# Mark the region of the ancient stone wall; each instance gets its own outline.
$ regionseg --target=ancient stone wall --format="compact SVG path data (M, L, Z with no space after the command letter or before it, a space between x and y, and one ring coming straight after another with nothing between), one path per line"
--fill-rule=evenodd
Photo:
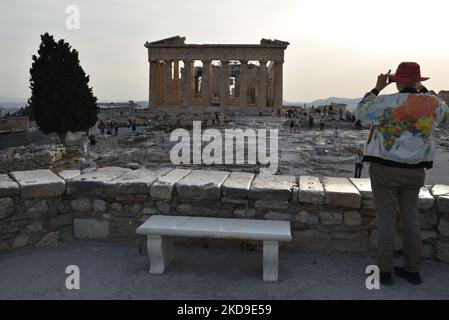
M160 168L156 170L141 169L133 170L116 167L107 167L81 174L76 170L63 171L55 174L49 170L23 171L0 175L0 252L28 246L41 246L77 238L99 238L120 240L131 239L146 240L135 234L136 228L151 215L164 214L236 218L287 220L291 222L293 242L283 244L309 252L375 254L376 222L369 179L328 178L261 175L255 175L251 173ZM424 186L419 197L419 205L425 257L449 263L449 185ZM401 239L398 235L396 249L402 249ZM175 242L181 243L187 239L178 238Z
M61 160L61 159L66 149L61 145L33 145L29 146L25 146L13 148L10 148L0 151L0 173L7 173L12 171L31 170L41 168L50 168L54 162Z

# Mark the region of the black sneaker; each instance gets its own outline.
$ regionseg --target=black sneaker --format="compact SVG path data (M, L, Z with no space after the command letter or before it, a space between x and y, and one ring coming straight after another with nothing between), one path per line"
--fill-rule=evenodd
M391 273L389 272L381 272L380 275L380 284L387 286L391 286L393 284L392 277Z
M402 267L395 267L395 274L400 277L404 279L411 284L416 285L420 285L422 282L419 272L409 272L405 271Z

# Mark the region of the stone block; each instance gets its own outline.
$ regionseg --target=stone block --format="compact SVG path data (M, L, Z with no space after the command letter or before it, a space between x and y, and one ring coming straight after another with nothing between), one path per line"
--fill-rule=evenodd
M149 194L151 185L161 176L166 174L172 170L171 168L161 168L154 170L144 168L134 170L126 173L116 178L106 182L104 188L106 194L116 195L127 194Z
M324 188L318 177L310 176L299 176L299 188L298 201L304 203L323 204L325 199L324 196Z
M64 180L68 180L81 174L81 171L79 170L64 170L59 172L56 174Z
M449 195L438 196L437 201L438 211L442 213L449 213Z
M61 215L51 218L50 222L53 227L60 227L70 225L72 224L72 215L70 214L63 214L65 215Z
M0 219L6 218L14 213L14 200L11 198L0 198Z
M76 176L66 181L66 188L68 194L78 194L95 195L99 195L103 194L104 190L104 184L126 173L132 171L128 168L114 167L104 167L99 169Z
M361 225L362 221L362 219L360 213L356 211L350 211L348 212L344 212L344 224L348 225L349 226L357 226Z
M203 170L195 170L176 183L176 191L181 199L210 200L219 200L221 197L221 187L223 183L229 175L229 172L210 170L211 171Z
M59 177L51 171L47 169L39 169L41 170L21 171L10 172L11 177L19 184L21 193L21 198L25 199L34 198L44 198L55 197L59 196L63 194L65 190L65 181Z
M74 219L74 232L75 238L79 238L83 239L85 238L90 239L103 238L107 238L109 234L109 223L105 221L99 221L92 219Z
M433 207L435 200L430 191L428 187L425 186L420 189L418 200L418 208L423 210L430 209Z
M449 243L440 241L439 240L436 244L435 248L436 250L436 258L441 261L448 263L449 263Z
M0 174L0 198L7 197L14 197L19 195L20 193L20 189L19 184L12 179L6 174Z
M241 218L250 217L255 217L256 215L256 210L252 208L247 208L249 209L243 208L238 208L233 211L233 216Z
M81 198L79 199L75 199L71 201L71 204L72 208L78 211L84 212L89 210L92 208L90 200L86 198Z
M361 196L359 192L355 186L346 178L327 178L323 178L323 183L325 191L325 203L332 206L335 206L351 208L360 208L361 202Z
M319 223L319 217L313 214L311 214L305 211L302 211L297 214L296 219L298 221L301 223L308 225L314 225Z
M356 187L360 194L363 200L364 199L373 199L371 184L370 178L350 178L351 183Z
M449 195L449 187L448 185L444 185L438 184L439 185L434 185L431 190L432 194L434 197L438 197L444 195Z
M337 225L342 223L343 219L343 215L339 212L332 212L326 211L322 211L318 213L320 218L321 224L326 225Z
M285 200L283 201L271 200L267 200L263 199L261 200L257 200L254 205L256 209L274 209L279 210L288 209L289 207L289 201Z
M18 249L26 246L28 243L30 239L30 238L28 235L24 234L20 234L16 236L13 242L12 247L14 249Z
M292 199L292 193L293 187L297 186L296 177L292 176L272 175L264 175L260 174L256 176L251 185L249 193L249 198L254 200L261 199L271 200L288 201Z
M293 217L294 216L288 213L270 212L269 212L265 214L264 217L267 220L275 220L288 221L292 220Z
M103 200L95 199L93 202L93 207L94 211L100 212L104 212L106 209L106 202Z
M222 186L222 196L227 198L238 199L248 199L249 189L253 180L255 176L254 174L245 172L232 172L229 176L224 182Z
M438 224L437 227L439 234L446 237L449 237L449 221L448 221L444 219L440 219Z
M150 194L153 199L170 200L172 199L172 193L174 189L177 182L182 179L186 176L191 173L191 170L181 169L174 169L167 174L160 177L154 182L150 188Z
M36 245L36 247L51 246L56 245L60 237L60 231L56 231L46 234Z

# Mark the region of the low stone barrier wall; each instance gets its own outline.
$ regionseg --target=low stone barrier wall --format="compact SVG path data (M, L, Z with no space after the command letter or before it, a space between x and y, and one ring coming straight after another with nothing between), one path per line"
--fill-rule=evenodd
M23 146L14 148L10 148L0 151L0 174L13 171L26 170L31 170L41 168L50 168L54 162L61 160L61 159L66 149L61 145L34 145L30 146Z
M77 170L62 171L56 174L49 170L21 171L0 175L0 252L28 246L41 246L75 238L139 239L135 232L136 228L151 215L162 214L236 218L291 220L293 241L282 245L294 246L307 251L366 253L374 250L376 245L376 221L369 179L325 178L302 176L255 175L251 173L160 168L156 170L142 169L133 170L116 167L106 167L80 174ZM437 185L423 187L419 196L419 206L425 257L449 263L449 185ZM401 249L401 240L398 233L396 248Z

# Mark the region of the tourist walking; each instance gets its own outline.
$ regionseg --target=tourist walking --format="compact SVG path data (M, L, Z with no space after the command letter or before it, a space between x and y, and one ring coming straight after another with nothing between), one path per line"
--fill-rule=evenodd
M359 148L356 153L355 160L355 173L354 178L361 178L361 174L363 169L363 150Z
M324 120L324 116L322 116L320 120L320 131L323 131L324 129L325 122Z
M380 282L385 285L392 285L392 272L413 284L421 284L420 269L422 246L418 212L418 195L425 181L425 169L431 169L433 165L435 147L434 134L435 127L448 116L449 108L433 91L430 92L420 83L430 78L421 77L420 66L413 62L404 62L399 65L395 74L388 73L379 75L374 89L367 93L357 107L357 118L372 126L365 147L363 160L370 163L369 171L377 220L377 245L379 256ZM404 260L403 267L395 267L393 257L395 242L396 213L398 208L401 216ZM398 93L378 96L383 89L395 81Z
M312 129L314 124L314 119L311 113L309 116L309 128Z

